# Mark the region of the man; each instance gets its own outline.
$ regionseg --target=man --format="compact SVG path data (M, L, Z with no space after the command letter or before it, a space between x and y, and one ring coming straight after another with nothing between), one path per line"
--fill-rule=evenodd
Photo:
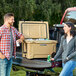
M19 38L17 41L21 43L24 39L24 36L20 33L17 31L17 29L12 26L14 22L14 14L12 13L8 13L4 15L4 23L0 28L0 76L10 76L11 69L12 65L12 56L13 54L15 58L16 56L16 38Z

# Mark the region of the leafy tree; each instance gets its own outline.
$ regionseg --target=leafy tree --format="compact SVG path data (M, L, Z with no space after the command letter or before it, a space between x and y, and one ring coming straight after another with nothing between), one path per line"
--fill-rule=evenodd
M45 0L40 3L42 4L38 3L37 5L37 9L35 9L35 13L34 16L35 20L39 20L39 21L43 20L44 21L48 21L50 25L52 25L57 22L59 22L60 18L59 19L60 15L61 11L60 12L61 6L62 5L55 3L54 4L52 0ZM58 20L57 18L58 16ZM52 18L53 18L53 19L52 20ZM56 22L56 20L57 20L57 21Z
M61 19L61 17L63 14L66 8L76 6L76 1L74 0L0 0L0 25L4 24L3 23L3 18L4 14L11 12L15 14L15 25L14 23L15 27L18 27L18 24L19 20L25 20L26 21L27 20L32 21L30 20L35 21L48 21L50 26L51 26L56 23L59 23Z

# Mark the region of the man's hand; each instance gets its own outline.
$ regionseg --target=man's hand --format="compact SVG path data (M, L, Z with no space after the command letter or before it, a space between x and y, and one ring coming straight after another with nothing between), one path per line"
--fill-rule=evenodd
M18 39L17 42L21 43L23 41L20 39Z
M23 42L24 38L24 37L25 36L21 36L20 39L19 39L16 41L20 43Z
M21 42L24 40L24 36L22 35L20 38Z
M3 55L0 51L0 59L5 59L5 55Z

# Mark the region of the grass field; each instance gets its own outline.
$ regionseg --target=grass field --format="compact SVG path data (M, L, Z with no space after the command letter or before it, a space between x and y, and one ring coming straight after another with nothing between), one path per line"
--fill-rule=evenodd
M20 70L16 71L11 70L11 76L26 76L26 71L22 70L21 71L22 67ZM54 73L49 70L44 72L46 73L44 74L50 74L50 76L59 76L55 74L57 73ZM60 72L62 68L54 68L55 72ZM24 67L23 69L25 69Z
M16 71L11 70L11 75L9 76L25 76L26 74L26 72L22 70Z
M16 71L11 70L11 75L9 76L26 76L26 71L22 70L21 71L22 67L20 70ZM56 68L53 69L53 70L58 73L63 69L58 67ZM50 73L50 76L58 76L58 74L53 73L49 71L46 71L46 73ZM76 76L76 67L75 70L73 72L73 76ZM24 67L23 69L25 69Z

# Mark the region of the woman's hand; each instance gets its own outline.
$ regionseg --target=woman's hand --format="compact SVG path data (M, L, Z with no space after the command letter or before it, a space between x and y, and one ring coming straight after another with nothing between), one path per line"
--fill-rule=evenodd
M0 51L0 59L5 59L5 55L3 55Z
M51 58L51 61L54 61L54 58Z

